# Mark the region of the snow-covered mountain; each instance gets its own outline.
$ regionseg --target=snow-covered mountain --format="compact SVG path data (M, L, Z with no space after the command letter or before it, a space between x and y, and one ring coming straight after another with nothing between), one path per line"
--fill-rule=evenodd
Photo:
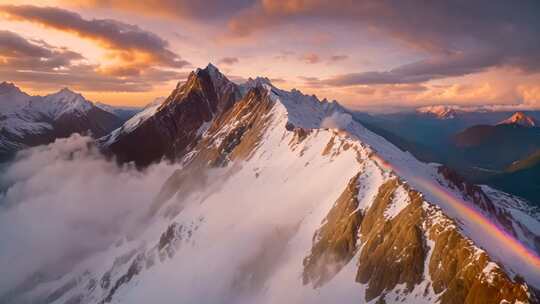
M130 120L120 128L100 140L106 150L112 153L122 162L134 161L137 165L144 166L160 160L164 157L171 159L175 159L180 157L194 146L205 128L209 127L211 121L231 108L236 100L241 97L240 87L231 82L213 66L209 65L206 69L199 69L191 73L185 83L179 83L170 96L158 106L151 106ZM139 149L142 145L146 149Z
M442 119L453 119L464 114L484 113L485 114L508 111L510 107L500 106L491 106L487 105L479 106L447 105L431 105L417 108L415 112L419 114L431 116L435 118Z
M73 270L51 278L36 274L0 299L7 302L80 303L483 303L537 303L536 288L540 288L540 225L538 212L519 199L488 187L468 184L447 168L421 162L361 125L339 103L323 101L295 90L285 91L277 88L264 78L253 79L242 85L233 84L213 66L192 73L186 82L178 85L163 103L148 108L99 141L100 148L117 156L122 162L133 162L143 167L164 158L178 161L182 166L170 176L160 192L145 208L139 227L108 248L81 261Z
M103 136L121 124L122 120L115 115L99 108L79 94L65 88L55 93L44 96L30 96L11 83L3 82L0 87L0 160L8 157L22 148L52 142L55 138L66 137L74 133L82 133L89 132L95 136Z
M457 106L437 105L433 105L435 106L429 106L421 107L417 109L416 110L417 113L422 114L429 115L439 119L452 119L456 117L459 113L466 112L461 107Z
M538 126L536 121L533 117L529 116L528 116L522 112L516 112L510 117L500 122L499 124L516 124L525 127L534 127Z

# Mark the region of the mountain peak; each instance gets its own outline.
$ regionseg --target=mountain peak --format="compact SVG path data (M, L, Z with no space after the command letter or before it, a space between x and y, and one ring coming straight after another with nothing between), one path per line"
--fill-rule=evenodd
M65 113L72 112L76 111L82 113L86 112L94 107L93 103L87 100L84 96L79 93L75 92L68 88L66 86L57 92L44 96L44 100L48 103L41 105L48 109L44 110L52 114L55 118Z
M430 115L440 119L453 119L460 111L457 107L442 105L434 105L432 106L428 106L419 108L416 110L418 113Z
M74 91L67 87L65 87L61 89L57 92L49 95L55 95L67 97L68 96L75 97L79 97L79 96L83 98L81 94Z
M519 111L515 113L510 117L505 120L501 121L498 125L511 124L515 124L526 127L533 127L537 126L537 122L536 121L533 117L528 116L524 113L520 111Z
M197 75L202 71L206 72L212 78L221 78L225 76L220 72L218 68L211 63L207 63L209 64L204 68L198 68L195 70L195 74L197 74Z
M73 92L69 87L64 87L58 92L71 93L75 94L74 90Z
M219 69L211 63L208 63L208 64L205 68L206 71L211 72L209 71L215 72L219 72Z
M185 83L179 83L179 86L182 86L183 84L192 83L195 78L201 77L201 73L208 75L214 87L218 91L220 91L231 85L232 83L227 77L220 72L218 68L211 63L209 63L204 69L198 68L193 72L190 75Z
M5 93L14 92L18 92L22 93L22 92L14 83L3 81L4 82L0 83L0 92L1 94Z

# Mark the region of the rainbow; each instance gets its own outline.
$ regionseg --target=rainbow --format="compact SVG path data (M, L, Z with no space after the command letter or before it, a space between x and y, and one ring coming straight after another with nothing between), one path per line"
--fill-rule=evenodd
M538 279L540 276L540 258L536 252L529 248L518 240L501 226L491 220L479 210L469 203L464 200L458 198L447 189L439 184L431 180L424 179L420 177L412 177L411 183L419 188L425 189L443 202L449 205L455 212L474 223L475 227L484 231L490 239L495 239L505 246L505 250L509 249L514 257L520 259L520 263ZM377 155L373 154L371 158L377 162L384 170L390 171L394 171L397 175L401 175L399 169Z

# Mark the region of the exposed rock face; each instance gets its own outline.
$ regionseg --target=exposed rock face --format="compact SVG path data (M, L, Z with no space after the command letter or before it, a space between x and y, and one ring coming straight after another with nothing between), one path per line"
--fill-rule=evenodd
M197 152L195 156L184 159L185 165L183 169L177 171L169 178L151 207L150 214L155 214L166 201L176 194L184 196L200 187L204 187L207 183L206 168L211 167L223 167L233 160L246 160L256 148L268 125L267 120L271 119L269 112L274 104L272 100L268 98L267 92L259 87L251 88L245 96L232 107L214 120L204 135L205 135L192 150ZM181 206L175 207L181 209ZM179 211L175 210L173 214Z
M205 140L201 142L194 150L201 151L193 161L198 162L204 161L211 166L225 166L229 161L237 159L247 159L251 153L257 146L268 125L268 121L272 118L268 115L274 103L268 97L267 92L263 89L259 87L254 87L239 101L232 108L217 119L208 130ZM206 147L213 147L209 149Z
M535 299L528 287L521 282L512 280L498 265L491 261L485 252L475 247L472 242L460 234L455 224L436 207L424 201L421 194L406 188L410 203L392 218L385 217L385 212L390 206L398 188L403 186L395 179L389 180L380 187L378 193L370 207L366 210L358 209L358 176L355 176L327 215L321 228L315 233L313 246L309 255L304 259L304 284L311 284L317 289L330 280L360 251L356 281L367 285L365 301L377 299L376 303L384 303L388 300L403 301L414 292L414 296L429 296L431 300L446 303L514 303L518 301L525 303L533 303ZM387 293L399 285L404 287L390 297Z
M384 211L391 201L393 194L397 187L397 180L390 180L382 186L372 206L366 213L360 232L364 243L360 257L357 281L369 284L366 293L366 300L374 299L386 290L391 290L398 284L405 284L405 289L408 293L413 290L414 286L423 280L423 268L426 252L420 224L423 214L419 197L414 197L406 208L390 221L386 221L383 215Z
M429 263L429 271L433 284L433 289L436 294L440 294L439 298L441 303L515 303L519 301L526 303L530 301L529 291L525 285L518 281L514 281L505 274L484 252L474 248L472 242L466 239L454 228L450 220L439 218L438 222L430 223L429 232L429 238L434 242L434 246Z
M313 245L310 255L304 259L304 267L303 280L304 284L312 283L315 288L321 286L332 278L336 274L353 258L357 251L358 233L363 217L361 210L358 210L358 201L357 197L358 189L358 174L349 181L349 183L347 187L340 196L326 217L323 225L315 234L313 238Z
M195 146L201 134L204 130L204 126L229 109L240 98L240 92L237 86L216 70L213 66L209 65L208 67L191 73L187 81L183 84L178 86L158 109L156 113L134 129L127 132L121 132L115 138L110 135L101 140L104 146L104 150L115 155L120 162L134 162L139 166L146 166L163 158L173 160L181 158L185 153Z

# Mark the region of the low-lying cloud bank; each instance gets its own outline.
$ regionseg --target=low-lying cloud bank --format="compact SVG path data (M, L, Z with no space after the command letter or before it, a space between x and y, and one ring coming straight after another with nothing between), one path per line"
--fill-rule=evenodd
M78 281L87 269L99 281L119 257L135 248L153 257L152 249L161 241L162 234L174 223L184 228L171 248L175 252L161 260L156 254L150 268L144 268L141 273L122 286L112 298L124 303L330 303L362 299L362 286L355 282L355 267L353 264L333 279L331 284L317 290L302 280L304 258L310 253L314 233L320 226L322 220L357 169L350 165L346 157L328 164L318 150L307 150L305 157L313 160L306 166L305 160L289 155L288 147L275 147L271 158L261 156L270 150L259 151L254 162L232 162L228 167L194 172L186 168L175 172L181 166L162 162L141 172L129 167L119 167L114 161L108 161L93 147L91 138L75 136L21 152L17 160L0 174L0 184L9 188L0 198L0 266L4 275L0 277L0 300L9 299L9 303L33 303L45 298L74 277ZM336 114L327 119L324 125L329 128L346 128L353 118L349 114ZM156 205L156 195L169 187L172 194ZM80 289L67 291L64 298L58 298L60 303L78 294ZM105 290L97 290L89 302L103 299ZM125 269L111 276L111 285L119 281ZM39 277L34 275L39 269L45 276L42 281L51 281L50 284L39 284ZM312 179L315 174L332 178L332 187L328 186L328 179ZM79 281L83 293L88 293L84 279ZM150 210L155 209L155 216L146 222ZM69 272L68 275L54 282L61 274ZM6 296L6 291L21 288ZM38 278L33 284L27 278ZM101 249L103 254L95 255Z
M129 166L119 167L115 162L107 160L94 147L90 138L77 135L58 140L50 145L37 147L22 151L14 162L10 164L0 172L0 185L3 190L0 194L0 265L3 274L0 278L0 295L17 286L36 271L40 271L45 277L60 274L88 255L105 248L117 240L122 234L134 229L165 181L178 166L163 162L150 167L143 171L138 171Z

